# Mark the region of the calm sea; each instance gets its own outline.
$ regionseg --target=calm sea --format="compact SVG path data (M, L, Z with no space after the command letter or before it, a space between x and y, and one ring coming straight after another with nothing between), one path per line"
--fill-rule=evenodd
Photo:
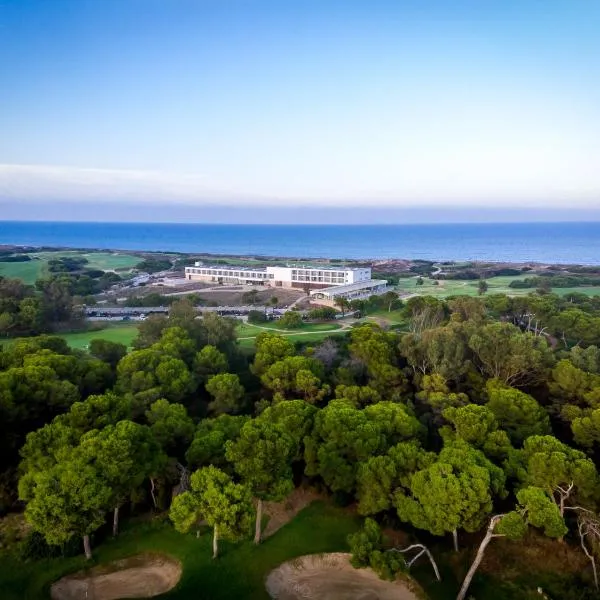
M280 256L304 258L330 257L345 258L400 258L446 260L487 260L491 261L600 264L600 223L441 224L421 225L319 225L239 225L31 222L0 221L0 244L60 247L184 252L244 255Z

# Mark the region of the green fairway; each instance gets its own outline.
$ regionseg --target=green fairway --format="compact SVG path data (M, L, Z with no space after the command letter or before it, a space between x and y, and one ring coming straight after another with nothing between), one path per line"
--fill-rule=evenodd
M461 295L478 296L478 280L439 280L439 285L434 285L434 280L423 278L423 285L417 285L417 278L400 279L396 291L402 294L408 294L429 295L439 297L446 297L454 295ZM492 277L485 280L488 285L487 295L498 293L514 296L523 296L535 291L535 288L517 289L508 286L512 281L525 279L527 275L517 277L511 276L504 276ZM591 286L589 287L553 288L552 292L560 296L576 293L581 293L589 296L600 295L600 286Z
M406 319L403 315L401 310L395 310L391 311L383 310L373 312L369 313L366 317L368 319L370 318L375 320L380 319L384 320L391 324L396 325L406 325Z
M20 279L26 284L33 284L41 275L43 269L46 264L46 261L33 259L33 260L25 262L0 262L0 276L10 278Z
M138 325L129 323L115 323L103 329L82 332L59 334L59 336L66 340L70 347L77 349L86 349L92 339L100 339L123 344L129 348L137 335L138 331Z
M423 278L423 285L417 285L417 278L409 278L407 279L401 279L396 289L401 293L405 293L443 297L455 295L461 295L478 296L478 280L439 280L439 285L435 285L433 280ZM486 279L488 286L488 294L497 293L503 293L511 295L523 295L533 290L514 289L509 287L510 282L516 279L524 279L526 276L518 277L510 277L500 276Z
M141 261L140 257L116 252L93 252L71 251L61 251L53 252L47 251L28 254L33 260L25 262L0 262L0 276L20 279L27 284L33 284L39 278L47 274L46 267L49 260L64 257L83 257L89 261L84 267L91 269L128 271Z
M553 288L552 292L560 296L567 296L573 294L582 294L588 296L600 296L600 286L591 286L587 287L577 287L557 288Z
M107 541L94 551L94 564L108 562L142 552L164 553L179 559L183 566L182 579L175 589L161 597L172 600L196 600L269 599L263 583L269 572L283 562L304 554L340 551L347 551L346 536L358 528L359 521L356 516L322 502L316 502L300 512L294 520L257 547L249 540L236 544L220 542L221 555L215 562L211 558L211 533L207 530L199 539L192 533L185 535L177 533L169 523L156 520L127 527L116 540ZM4 555L0 560L0 585L2 600L47 600L49 585L65 574L89 566L82 557L25 562Z
M337 330L339 331L325 332L311 332L304 334L280 334L293 342L299 341L303 343L318 343L330 336L339 336L347 334L347 330ZM247 338L239 339L238 345L242 350L249 351L254 349L255 343L255 337L251 337Z
M268 323L258 326L240 322L236 329L239 345L242 350L249 352L254 349L256 336L265 331L279 334L293 341L301 341L307 343L319 342L329 336L344 334L345 332L338 323L314 323L303 324L300 328L292 330L286 330L281 327L275 322Z
M49 260L64 257L80 257L88 260L86 268L103 270L130 269L140 262L141 258L133 255L116 252L97 252L75 251L60 251L56 252L41 252L30 255L36 257L45 262Z
M330 331L342 328L338 323L312 323L304 324L300 327L296 329L286 329L280 325L277 321L254 326L253 324L240 322L236 329L238 337L253 337L264 331L270 331L282 334L293 334Z
M184 568L181 580L175 588L160 597L166 600L228 600L232 599L269 600L264 581L269 573L283 562L308 554L348 551L347 536L359 528L361 519L350 511L338 508L326 502L318 501L305 508L289 523L257 547L249 540L236 543L220 541L220 556L216 561L211 558L212 534L207 528L198 539L194 532L183 534L177 533L166 518L125 523L117 539L108 539L93 548L93 561L87 562L82 555L76 557L26 561L6 551L0 551L0 591L2 600L48 600L50 585L64 575L145 552L169 555L179 560ZM528 571L523 571L514 564L535 550L535 539L528 542L528 549L519 554L512 546L508 558L512 567L509 577L502 571L496 577L485 571L478 572L471 587L472 597L490 600L532 600L540 597L535 588L540 585L548 592L566 582L576 587L577 579L568 580L568 573L551 573L536 564ZM469 552L453 553L439 539L430 546L442 573L442 582L436 582L426 560L419 561L411 573L426 591L430 600L454 600L460 583L455 571L464 573L471 558ZM496 545L487 551L497 560L506 556L506 551ZM551 542L543 547L548 551Z

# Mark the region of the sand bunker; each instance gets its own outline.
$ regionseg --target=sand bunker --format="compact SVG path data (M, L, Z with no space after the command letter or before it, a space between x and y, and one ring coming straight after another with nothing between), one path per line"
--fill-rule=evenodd
M354 569L349 562L350 554L340 553L312 555L300 557L291 561L284 563L270 573L266 581L266 588L271 598L279 600L300 600L304 599L325 600L403 600L417 600L417 596L407 588L406 584L401 582L391 582L382 580L370 569Z
M173 559L160 555L143 554L96 567L89 570L64 577L51 586L51 600L117 600L129 598L148 598L162 594L175 587L181 576L182 569L180 563Z

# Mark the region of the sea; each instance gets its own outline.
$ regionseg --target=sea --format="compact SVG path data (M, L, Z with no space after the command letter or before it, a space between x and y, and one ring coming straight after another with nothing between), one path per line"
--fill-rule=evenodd
M559 264L600 264L600 222L428 224L354 225L250 225L134 223L0 221L0 244L21 246L180 252L254 256L302 258L377 259L417 259L447 261L533 262Z

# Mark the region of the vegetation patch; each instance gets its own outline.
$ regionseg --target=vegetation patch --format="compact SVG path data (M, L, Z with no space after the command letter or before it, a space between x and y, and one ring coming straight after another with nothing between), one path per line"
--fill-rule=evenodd
M132 344L138 333L138 325L127 323L113 323L102 329L98 329L81 332L59 334L59 336L65 340L72 349L87 349L91 341L95 339L99 339L122 344L131 349Z
M20 279L25 283L31 285L41 276L45 262L38 260L31 260L27 262L6 262L0 261L0 276L13 279Z
M181 563L183 571L179 584L168 593L169 600L192 600L201 597L213 600L230 600L234 598L253 600L268 600L269 596L265 589L265 580L268 574L283 562L311 552L337 552L346 550L346 536L358 529L359 521L354 515L319 500L303 510L291 521L257 547L250 540L235 544L223 541L219 560L211 559L211 535L204 533L197 538L195 533L183 535L175 531L170 523L159 520L133 523L125 526L118 538L106 542L97 549L95 559L100 566L141 553L159 553L171 556ZM82 570L86 564L82 557L61 558L23 562L18 556L5 554L0 556L0 586L3 600L47 600L50 585L64 575Z

